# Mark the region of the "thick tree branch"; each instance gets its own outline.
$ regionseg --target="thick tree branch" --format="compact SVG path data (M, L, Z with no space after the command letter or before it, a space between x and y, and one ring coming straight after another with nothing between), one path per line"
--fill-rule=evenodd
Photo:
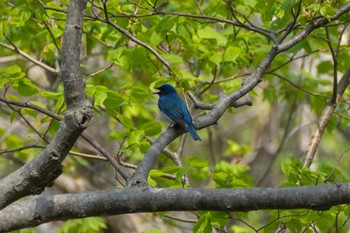
M50 185L61 173L61 163L72 147L79 136L88 125L92 117L92 112L90 104L85 97L84 86L80 71L80 62L79 58L81 41L81 37L86 1L80 0L72 0L69 5L66 28L63 39L62 56L61 71L62 69L62 79L65 89L65 96L68 107L59 129L49 145L33 160L1 180L0 181L0 209L24 196L40 193L45 187Z
M82 30L84 18L84 12L86 7L87 1L78 1L72 0L69 5L65 29L64 32L62 47L62 60L61 65L62 79L64 86L64 91L66 103L68 109L80 108L84 105L90 107L90 105L86 98L85 93L85 88L84 83L81 76L80 63L80 54L81 44Z
M299 209L297 208L320 210L328 209L335 205L346 204L350 204L350 183L342 183L344 184L278 188L223 189L201 189L197 188L179 189L163 189L143 187L128 189L116 189L110 190L48 196L39 197L16 204L7 207L0 212L0 231L3 232L41 224L50 221L101 215L112 215L145 212L176 211L191 211L206 210L225 211L229 212L236 211L249 211L263 209Z

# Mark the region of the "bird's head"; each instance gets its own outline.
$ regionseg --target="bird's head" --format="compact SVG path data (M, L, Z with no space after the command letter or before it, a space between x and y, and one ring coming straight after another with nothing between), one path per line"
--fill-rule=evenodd
M169 94L176 93L176 89L172 86L168 84L164 84L160 86L161 87L155 88L159 91L153 92L153 94L164 95Z

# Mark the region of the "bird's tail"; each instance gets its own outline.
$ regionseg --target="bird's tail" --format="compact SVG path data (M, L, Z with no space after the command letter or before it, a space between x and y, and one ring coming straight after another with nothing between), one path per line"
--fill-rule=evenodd
M202 141L201 139L194 128L193 125L188 125L187 128L190 134L193 139L193 140L198 141Z

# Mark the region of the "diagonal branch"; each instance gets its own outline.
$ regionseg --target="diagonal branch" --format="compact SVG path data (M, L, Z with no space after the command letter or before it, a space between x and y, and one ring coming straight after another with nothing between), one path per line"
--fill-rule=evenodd
M20 55L29 61L39 66L45 70L54 74L58 74L59 72L59 71L35 59L17 47L12 41L7 38L11 44L12 46L9 45L5 43L1 42L0 41L0 46L7 49L12 51Z
M309 145L307 153L305 156L304 165L304 167L310 167L313 161L319 144L322 136L334 111L335 110L340 99L346 89L350 84L350 67L349 67L342 77L337 86L336 101L333 105L329 102L323 111L319 119L318 123L318 127L317 129L312 136Z
M170 75L175 75L175 74L170 65L163 56L159 53L153 48L146 43L142 41L137 38L133 34L119 26L113 22L109 20L109 17L106 2L108 1L104 2L103 2L105 17L105 19L104 19L100 17L95 14L96 19L100 20L100 21L105 23L111 26L127 37L132 41L148 50L149 51L166 67L169 74Z

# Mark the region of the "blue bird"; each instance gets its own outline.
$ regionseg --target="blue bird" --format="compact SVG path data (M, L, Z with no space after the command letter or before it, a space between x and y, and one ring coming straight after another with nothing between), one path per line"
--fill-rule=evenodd
M159 90L152 94L159 94L158 107L160 112L164 117L167 121L178 124L187 130L188 130L193 140L197 141L201 141L201 139L194 128L193 121L191 116L185 104L176 91L174 87L168 84L165 84L155 89Z

